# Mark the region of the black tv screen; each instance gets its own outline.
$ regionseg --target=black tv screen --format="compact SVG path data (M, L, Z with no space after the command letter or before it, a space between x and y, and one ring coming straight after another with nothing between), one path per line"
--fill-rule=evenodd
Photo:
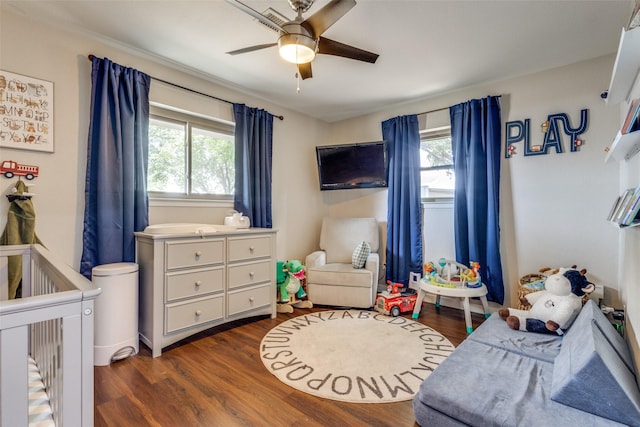
M320 190L329 190L363 188L387 187L388 160L385 141L372 142L340 145L322 146L316 147L317 161L320 185Z

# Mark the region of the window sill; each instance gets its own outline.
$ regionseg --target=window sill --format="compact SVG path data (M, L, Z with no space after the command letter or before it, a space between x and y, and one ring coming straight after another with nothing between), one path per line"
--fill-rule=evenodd
M454 201L453 197L423 197L420 201L424 204L436 205L434 204L441 205L452 205Z
M166 197L158 198L149 197L149 207L192 207L205 208L209 207L216 208L233 208L233 200L224 200L202 199L169 198Z

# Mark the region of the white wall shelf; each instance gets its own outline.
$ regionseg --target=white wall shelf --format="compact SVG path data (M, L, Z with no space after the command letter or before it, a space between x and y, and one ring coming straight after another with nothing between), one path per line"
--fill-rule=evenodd
M619 130L607 152L605 158L605 162L608 162L612 160L619 161L628 160L640 152L640 131L637 131L623 135Z
M640 26L627 31L622 30L621 38L606 100L607 104L615 105L627 99L640 69Z
M613 222L610 223L614 225L621 230L624 229L632 228L640 226L640 222L634 222L629 225L623 225Z

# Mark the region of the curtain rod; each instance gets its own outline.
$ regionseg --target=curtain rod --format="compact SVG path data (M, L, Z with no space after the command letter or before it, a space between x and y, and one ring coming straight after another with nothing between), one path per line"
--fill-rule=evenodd
M440 108L423 112L415 114L418 115L423 115L432 113L449 109L451 107L442 107L444 108ZM500 98L503 96L501 95L497 95L498 98Z
M234 104L234 102L214 96L179 85L165 80L150 76L154 80L180 89L213 99L230 104ZM283 115L275 115L273 116L281 120L285 120ZM92 61L95 56L93 54L89 54L88 57L89 61Z

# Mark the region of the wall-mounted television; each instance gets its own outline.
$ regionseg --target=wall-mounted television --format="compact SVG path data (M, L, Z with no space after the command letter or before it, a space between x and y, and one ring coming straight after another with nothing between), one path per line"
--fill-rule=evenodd
M320 185L320 190L330 190L364 188L387 187L388 168L387 145L385 141L349 144L322 146L316 146L317 161Z

